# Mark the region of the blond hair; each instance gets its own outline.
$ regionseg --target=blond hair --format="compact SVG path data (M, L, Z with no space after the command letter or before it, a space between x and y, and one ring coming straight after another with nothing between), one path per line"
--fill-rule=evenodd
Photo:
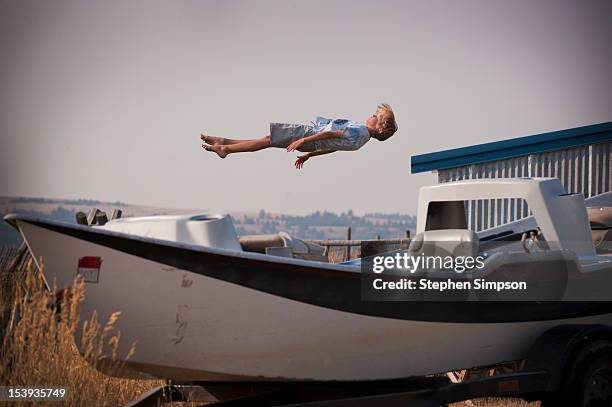
M384 141L391 137L398 129L397 124L395 120L394 114L390 105L386 103L382 103L378 105L377 111L381 112L378 122L376 132L370 135L380 141Z

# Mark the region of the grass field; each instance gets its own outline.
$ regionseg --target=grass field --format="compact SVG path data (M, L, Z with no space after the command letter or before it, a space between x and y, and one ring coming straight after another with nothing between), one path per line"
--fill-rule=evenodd
M42 281L34 269L32 263L26 260L20 266L24 270L7 270L11 261L0 262L2 279L1 308L4 316L2 322L3 339L0 351L0 384L16 386L66 386L69 390L69 400L57 405L68 406L120 406L138 397L151 388L165 384L164 380L138 380L118 378L98 372L92 365L104 361L103 354L111 354L113 359L128 357L116 354L121 335L115 328L115 324L121 317L120 309L106 321L99 321L96 315L79 315L79 304L83 301L85 288L82 282L76 282L70 290L64 292L61 299L52 297L43 289ZM527 403L517 400L473 400L472 405L498 407L539 406L539 403ZM114 363L109 369L111 373L121 370L121 363ZM81 344L82 354L76 349L75 339ZM455 407L471 405L465 402L451 405ZM82 327L80 337L75 338L78 326ZM23 281L18 281L12 277L23 275ZM172 403L182 407L190 403Z
M114 327L116 322L121 316L119 311L114 314L106 321L98 321L95 313L82 320L78 311L80 302L83 300L84 284L78 281L71 290L65 292L62 299L51 298L42 288L42 284L34 272L28 272L23 284L18 286L12 304L3 304L3 307L9 305L11 310L0 352L0 382L5 385L20 386L67 386L70 397L68 401L60 404L70 406L121 406L146 391L165 382L158 380L139 380L119 379L99 372L90 366L102 360L103 353L107 350L117 359L116 350L121 337ZM78 338L85 352L82 356L76 348L74 338L78 325L82 325L82 336ZM119 364L111 369L111 373L122 368Z

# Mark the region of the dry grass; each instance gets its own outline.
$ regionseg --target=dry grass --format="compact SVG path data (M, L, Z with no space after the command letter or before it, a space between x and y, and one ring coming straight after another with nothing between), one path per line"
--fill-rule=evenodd
M109 360L117 362L117 350L121 335L114 327L121 313L116 311L103 325L95 313L82 322L79 313L79 304L83 301L85 288L83 282L76 281L71 289L64 291L63 297L55 302L44 289L30 262L24 283L17 286L12 304L1 304L12 309L0 351L0 383L4 385L21 386L66 386L69 390L69 400L61 405L76 406L91 405L116 406L123 405L151 388L164 384L162 380L139 380L121 379L103 374L93 368L92 364L108 361L103 355L112 355ZM80 324L82 333L79 339L84 354L79 354L75 342L75 335ZM118 373L122 363L113 363L109 373ZM134 351L133 345L130 354Z

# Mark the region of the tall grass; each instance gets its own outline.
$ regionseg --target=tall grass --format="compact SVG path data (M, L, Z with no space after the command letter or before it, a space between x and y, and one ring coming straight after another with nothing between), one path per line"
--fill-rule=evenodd
M160 380L135 380L118 378L111 376L119 373L122 368L117 351L121 335L114 327L121 313L116 311L106 322L99 321L96 313L83 320L79 314L79 306L84 299L85 287L82 281L76 280L72 287L63 291L61 298L53 298L44 288L42 280L29 262L24 281L15 287L12 304L2 304L3 308L10 307L10 318L5 327L0 350L0 384L15 386L57 386L68 387L69 400L61 405L74 406L116 406L123 405L151 388L165 384ZM91 366L107 361L107 371L112 375L102 374ZM126 360L134 353L135 344L126 355L121 355L121 359ZM79 341L82 354L76 348L75 339ZM80 338L74 338L80 327Z

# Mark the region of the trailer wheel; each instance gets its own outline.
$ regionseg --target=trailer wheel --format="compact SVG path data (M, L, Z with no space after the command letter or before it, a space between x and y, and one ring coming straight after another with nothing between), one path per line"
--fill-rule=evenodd
M542 400L541 407L548 407L564 405L570 407L607 407L612 406L612 341L596 341L583 348L579 353L573 364L566 367L566 377L560 391Z

